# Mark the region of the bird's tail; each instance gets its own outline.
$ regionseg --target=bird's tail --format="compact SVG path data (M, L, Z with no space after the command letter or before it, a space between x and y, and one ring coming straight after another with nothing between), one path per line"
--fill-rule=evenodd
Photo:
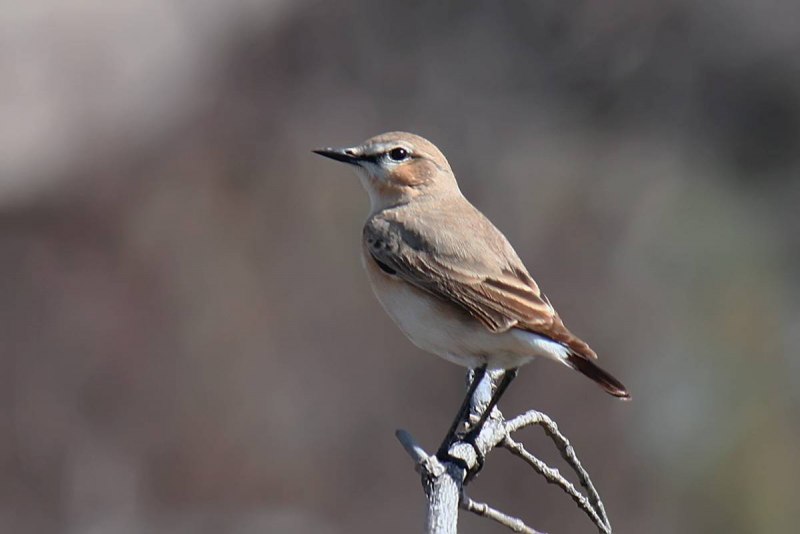
M594 381L608 393L623 400L630 400L631 396L624 385L618 380L610 374L598 366L591 360L577 353L571 352L565 359L566 364Z

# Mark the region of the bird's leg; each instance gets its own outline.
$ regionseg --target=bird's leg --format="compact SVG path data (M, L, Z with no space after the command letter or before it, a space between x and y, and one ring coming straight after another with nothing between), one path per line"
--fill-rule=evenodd
M510 384L518 374L518 369L514 368L506 371L494 392L486 408L481 415L479 420L469 431L465 438L477 438L483 426L504 393Z
M476 452L477 463L476 468L468 472L464 483L465 485L481 471L483 467L485 458L476 443L476 441L486 421L510 384L518 374L518 369L514 368L506 371L503 375L489 402L480 417L478 421L468 432L464 437L463 441L470 444Z
M467 393L455 418L437 453L437 457L441 459L449 459L448 452L460 425L468 416L473 397L479 385L485 376L487 371L487 364L474 369L472 381L468 389Z

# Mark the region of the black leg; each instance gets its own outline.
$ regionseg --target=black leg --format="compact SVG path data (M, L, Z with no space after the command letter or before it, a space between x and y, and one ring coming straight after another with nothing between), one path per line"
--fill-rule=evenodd
M468 433L465 437L465 441L474 440L479 434L483 426L493 410L508 387L517 375L519 369L515 368L506 371L491 398L486 408L483 412L479 420L476 424Z
M472 381L462 404L448 432L437 453L438 457L443 458L447 457L447 453L452 443L459 426L469 413L472 399L480 383L486 374L487 370L487 364L474 369Z
M481 415L479 420L469 431L463 439L463 441L471 444L476 454L477 465L467 473L464 483L466 485L482 470L484 463L484 456L475 442L479 435L486 421L508 387L517 375L518 369L514 368L506 371L491 398L486 408Z

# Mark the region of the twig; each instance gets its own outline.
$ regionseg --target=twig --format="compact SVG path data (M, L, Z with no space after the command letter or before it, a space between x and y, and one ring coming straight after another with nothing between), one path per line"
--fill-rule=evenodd
M509 434L517 430L534 425L542 426L547 434L555 444L562 457L575 471L582 487L586 489L590 503L609 533L611 526L603 504L586 470L583 466L569 441L559 430L557 425L548 415L532 410L507 422L506 427Z
M435 456L428 455L420 445L416 441L411 434L404 430L400 429L395 432L395 435L411 458L416 464L417 471L421 473L423 472L428 473L433 476L440 476L445 470L444 466L438 460Z
M478 460L471 446L461 442L456 442L449 451L451 456L463 460L464 464L460 465L453 461L442 462L435 456L429 455L406 430L396 430L396 436L416 465L416 469L421 475L424 488L429 502L426 520L426 532L430 534L455 534L457 530L457 511L459 507L495 521L516 532L527 534L543 534L526 525L521 519L505 514L484 503L475 502L463 493L464 478L468 469L474 468ZM489 450L496 447L506 436L504 426L496 421L487 422L488 434L482 432L478 440L478 448Z
M576 489L573 484L563 477L557 469L549 467L548 465L531 454L518 442L507 436L502 444L503 447L522 459L532 467L538 473L545 477L548 482L557 485L563 489L590 518L598 527L600 531L606 534L611 534L611 529L603 520L587 498Z
M460 507L477 515L491 519L515 532L526 534L545 534L527 526L522 520L508 515L493 508L487 504L474 501L473 499L462 493L462 495Z
M596 490L569 442L559 431L555 421L539 411L530 411L508 421L504 420L501 412L495 408L475 441L475 446L484 458L494 448L501 446L522 459L550 482L562 488L594 522L602 534L611 534L611 527L602 503ZM414 462L417 470L420 474L428 501L426 520L426 533L431 534L456 534L459 508L493 520L516 532L528 534L541 534L519 519L494 509L487 504L474 501L464 494L465 479L468 472L478 465L478 455L472 445L458 440L451 445L447 456L451 459L443 460L428 454L405 430L397 430L396 436ZM575 471L588 496L584 495L556 469L550 467L527 451L522 445L511 437L512 432L534 425L541 426L557 447L562 457ZM486 405L492 393L492 384L498 375L487 373L472 399L471 413L466 416L467 421Z

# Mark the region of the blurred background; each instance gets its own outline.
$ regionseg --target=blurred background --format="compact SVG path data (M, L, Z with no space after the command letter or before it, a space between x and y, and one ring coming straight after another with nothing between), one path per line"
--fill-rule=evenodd
M542 361L525 368L502 404L507 416L534 407L554 416L590 470L618 532L796 533L800 471L800 110L800 4L792 0L705 2L639 0L496 2L206 0L3 1L0 11L0 456L0 531L12 533L396 533L421 531L425 504L417 473L392 434L405 427L429 450L435 449L463 396L464 371L414 348L391 323L372 295L359 262L360 232L369 204L352 170L311 154L312 147L354 144L383 131L401 129L423 134L445 151L466 195L503 230L574 332L592 343L604 365L632 390L634 402L618 403L579 375ZM497 451L470 493L546 532L592 533L597 530L564 494ZM537 455L562 467L551 444L533 429L522 435ZM489 521L461 514L461 532L504 532Z

